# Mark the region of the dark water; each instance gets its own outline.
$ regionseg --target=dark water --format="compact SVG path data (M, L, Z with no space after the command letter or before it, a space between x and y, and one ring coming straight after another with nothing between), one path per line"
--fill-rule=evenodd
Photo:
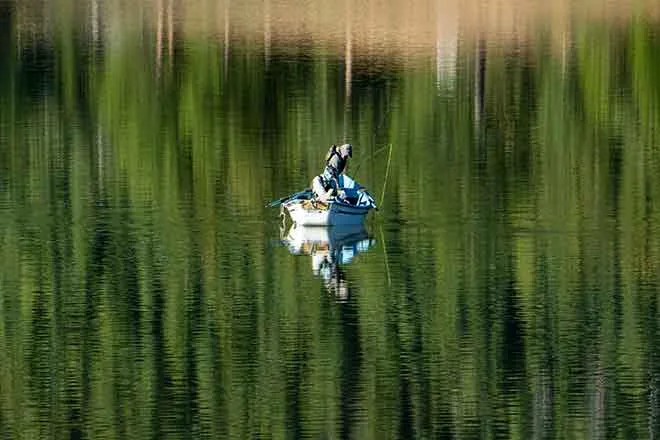
M338 51L315 41L274 42L268 48L233 35L232 40L179 32L159 40L148 26L98 34L71 18L52 23L29 17L29 7L4 2L0 10L0 357L0 438L144 439L155 438L362 438L656 439L660 434L660 278L660 39L656 23L645 19L575 22L568 43L558 47L554 34L540 30L530 40L458 39L454 56L440 59L440 52L361 57L358 45ZM267 202L305 187L321 169L328 145L348 141L355 146L348 172L373 192L381 206L359 230L282 229L278 210L263 208Z

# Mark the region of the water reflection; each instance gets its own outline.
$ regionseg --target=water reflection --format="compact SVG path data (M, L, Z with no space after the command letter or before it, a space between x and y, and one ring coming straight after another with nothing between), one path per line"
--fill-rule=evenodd
M305 226L294 224L286 232L282 229L282 241L292 254L310 256L311 260L312 273L323 280L325 287L330 294L340 301L346 301L350 296L350 286L342 266L350 264L357 255L367 251L377 242L370 237L364 225L354 225L327 227L311 226Z
M554 37L540 28L513 41L486 36L470 43L463 25L437 27L435 14L427 14L433 28L410 26L410 38L400 38L362 22L368 14L332 21L339 50L327 50L323 38L304 42L305 28L332 38L311 21L297 28L280 25L278 1L268 2L272 16L264 38L269 50L240 38L238 2L220 4L217 11L226 27L220 37L185 31L178 0L155 2L158 25L150 28L143 9L126 16L107 12L118 3L96 2L92 8L91 45L77 10L47 6L58 17L30 20L39 3L0 3L0 411L0 434L8 438L511 438L657 438L660 371L660 187L658 183L660 108L660 35L654 22L622 16L620 23L571 20L564 52L557 54ZM340 138L360 147L348 171L383 199L376 252L368 231L295 229L282 232L288 247L265 245L279 234L272 210L264 211L263 202L307 186L331 143ZM364 57L368 39L415 52L418 29L436 50L416 58ZM138 32L124 26L123 20L138 20ZM291 29L292 45L278 33ZM375 9L394 18L398 9Z

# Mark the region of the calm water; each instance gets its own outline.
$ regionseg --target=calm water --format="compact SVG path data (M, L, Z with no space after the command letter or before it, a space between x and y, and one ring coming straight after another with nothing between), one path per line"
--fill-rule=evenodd
M325 37L314 33L314 18L289 17L299 28L278 26L290 10L267 1L251 28L246 14L223 3L209 11L165 0L119 13L108 3L58 4L57 13L42 4L0 2L0 437L9 439L312 438L657 439L660 435L660 81L660 29L649 14L617 9L609 14L526 26L524 36L496 21L479 35L475 23L446 18L387 29L387 10L350 20ZM381 206L360 229L335 230L282 227L278 210L263 207L268 201L304 188L321 169L328 145L346 141L355 145L348 172L373 192ZM211 17L197 30L194 15Z

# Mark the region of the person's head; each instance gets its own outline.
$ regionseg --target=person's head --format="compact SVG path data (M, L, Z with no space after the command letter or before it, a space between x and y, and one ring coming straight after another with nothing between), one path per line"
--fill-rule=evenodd
M352 157L352 145L350 144L342 144L338 149L339 153L343 157L341 158Z

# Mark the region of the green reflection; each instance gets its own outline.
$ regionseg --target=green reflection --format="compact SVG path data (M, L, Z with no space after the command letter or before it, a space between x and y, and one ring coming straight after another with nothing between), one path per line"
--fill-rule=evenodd
M573 44L557 55L544 34L527 45L459 42L455 78L438 84L435 60L423 58L413 63L356 61L348 103L343 59L319 44L297 49L274 47L267 61L259 48L237 43L230 51L210 40L175 38L175 47L158 57L154 40L130 31L116 42L84 39L72 18L56 27L50 39L18 44L9 8L0 24L0 187L0 433L8 438L390 438L653 438L658 435L659 325L658 302L658 153L660 46L654 25L639 20L618 28L586 22L575 28ZM377 192L385 176L386 153L369 156L393 144L385 209L367 226L382 242L343 269L352 290L348 301L337 301L313 273L308 258L295 257L272 242L277 236L277 212L263 209L264 202L304 187L319 170L328 145L345 136L356 146L357 179Z

